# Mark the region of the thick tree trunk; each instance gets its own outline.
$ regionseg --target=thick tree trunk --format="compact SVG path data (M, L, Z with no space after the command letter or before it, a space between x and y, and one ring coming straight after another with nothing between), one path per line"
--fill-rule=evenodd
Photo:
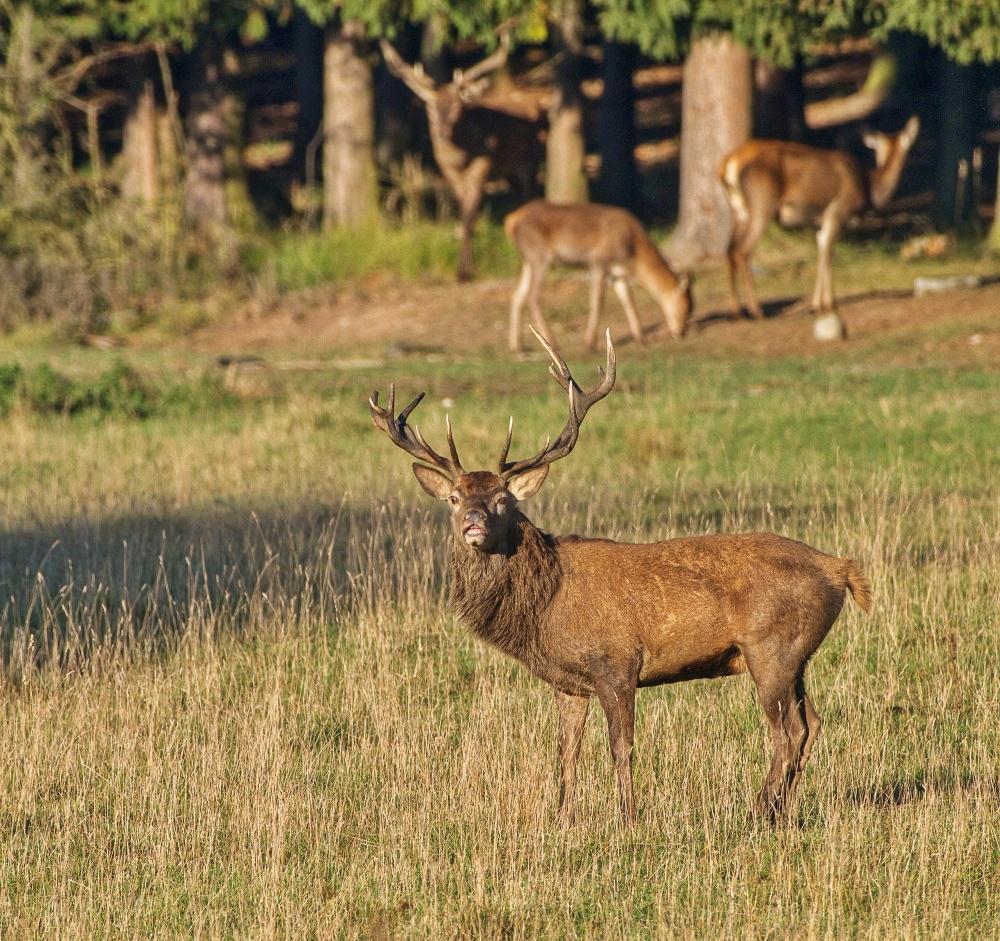
M942 56L939 71L937 96L940 116L940 153L934 212L935 223L942 227L953 227L959 225L967 218L971 202L971 184L970 177L974 132L972 121L973 84L971 67L960 65Z
M546 148L546 199L563 203L586 202L588 194L584 165L585 149L582 98L580 87L583 25L580 0L561 0L556 9L556 19L552 26L553 44L557 62L549 113L549 129Z
M196 227L207 230L223 229L227 222L225 187L225 154L227 131L226 98L218 47L212 39L202 39L190 58L187 78L188 96L188 111L186 124L187 166L184 183L184 204L187 220Z
M603 92L600 104L598 133L601 162L599 185L600 197L604 202L633 210L638 207L639 186L635 158L636 133L635 118L635 93L633 79L635 60L635 46L606 40L602 45L602 58L601 73L603 84Z
M293 38L295 57L295 69L294 73L296 97L298 108L294 144L293 161L296 177L301 180L305 174L307 149L314 139L321 125L323 114L323 69L324 39L323 30L296 4L293 23Z
M802 61L800 57L791 69L778 68L763 60L757 60L754 65L754 77L755 93L753 113L753 136L759 138L786 140L800 142L804 140L806 128L804 107L803 68Z
M682 126L680 164L680 209L678 225L669 242L667 251L672 261L681 269L686 269L707 257L720 255L726 251L731 227L729 211L717 173L723 158L747 139L750 131L752 82L749 52L724 32L696 38L685 63L682 94Z
M230 223L244 229L252 226L255 222L256 211L250 195L243 153L247 135L246 120L246 102L241 92L231 87L226 89L224 99L224 110L226 121L226 133L223 157L227 218Z
M332 25L327 29L325 54L324 141L323 165L324 187L324 224L327 228L337 225L355 227L373 221L377 215L377 196L374 160L374 120L372 70L367 59L363 25L350 21L340 26Z
M151 206L157 202L159 192L158 151L158 118L154 86L149 70L147 61L144 57L130 75L129 88L129 97L123 131L121 194L125 199Z

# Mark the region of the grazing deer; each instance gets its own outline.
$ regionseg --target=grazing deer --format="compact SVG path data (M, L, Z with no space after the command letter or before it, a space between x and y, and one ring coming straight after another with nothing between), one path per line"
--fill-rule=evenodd
M577 443L580 426L591 407L609 394L615 382L615 352L607 332L607 367L593 391L583 392L551 346L536 333L553 361L550 372L568 395L568 418L560 434L532 457L509 461L512 422L495 471L464 471L448 424L449 459L435 452L408 420L423 393L396 415L393 386L385 409L374 392L369 402L373 423L416 460L412 470L426 493L446 502L451 510L453 596L458 612L474 633L516 659L554 687L560 717L561 791L558 817L563 826L572 823L577 762L589 701L596 696L606 716L624 822L635 818L631 769L636 689L688 679L730 676L749 669L771 729L774 755L758 804L763 814L773 820L784 810L815 743L821 724L804 687L804 669L840 612L848 590L864 611L870 607L871 587L853 560L827 555L802 543L769 533L685 537L652 544L627 544L599 538L554 537L536 528L520 510L520 502L536 494L553 463L567 456Z
M521 323L523 307L528 303L535 328L545 337L551 336L543 317L539 301L541 283L548 268L552 263L589 267L592 277L590 308L585 337L588 348L595 348L598 321L601 313L606 285L609 278L624 309L631 333L637 343L644 343L642 329L630 292L628 276L633 274L659 303L671 336L681 338L686 331L691 308L690 279L688 275L676 276L635 216L621 208L596 204L558 204L536 199L508 215L504 224L508 237L520 253L523 263L521 277L511 303L509 335L509 348L516 352L521 350Z
M451 83L438 85L417 66L408 65L389 42L381 40L381 48L388 67L425 105L435 160L459 204L461 227L461 243L458 273L459 280L471 279L473 268L471 240L486 184L491 180L518 178L526 191L543 155L537 120L478 103L490 83L486 76L505 64L510 45L509 33L504 33L499 47L493 54L466 70L455 70Z
M741 310L738 277L742 277L752 317L763 318L763 311L754 290L749 258L769 222L776 216L784 226L818 223L818 268L812 303L814 311L825 314L833 311L832 253L835 242L847 223L867 207L883 208L894 194L908 153L915 140L920 126L918 117L912 116L897 134L865 133L863 142L875 151L876 168L866 173L851 154L843 151L825 150L789 142L769 140L749 140L727 156L718 169L733 216L733 229L728 253L732 299L732 316L739 317Z

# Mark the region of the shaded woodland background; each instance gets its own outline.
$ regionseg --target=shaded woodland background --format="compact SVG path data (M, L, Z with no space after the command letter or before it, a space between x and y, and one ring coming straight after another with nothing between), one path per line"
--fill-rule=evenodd
M495 78L483 105L536 121L545 141L545 164L529 168L529 190L499 181L487 195L486 216L495 220L530 194L628 205L650 224L675 227L665 250L684 269L723 250L730 221L708 155L754 134L848 149L871 161L859 142L861 123L895 131L911 112L921 115L923 129L890 212L860 222L892 239L939 230L999 251L1000 15L994 5L968 0L824 0L802 3L496 0L312 0L256 3L165 0L0 3L0 322L7 330L32 321L52 321L81 336L157 319L167 304L196 301L222 284L242 291L267 278L270 258L351 252L381 257L385 231L412 230L413 237L378 263L427 271L437 250L451 251L449 236L419 226L455 216L451 196L435 170L423 106L385 66L376 40L388 36L403 56L440 82L486 55L509 30L514 48L505 70ZM359 233L348 243L317 240L314 231ZM306 260L300 278L305 285L325 276ZM294 263L278 284L279 290L298 286Z

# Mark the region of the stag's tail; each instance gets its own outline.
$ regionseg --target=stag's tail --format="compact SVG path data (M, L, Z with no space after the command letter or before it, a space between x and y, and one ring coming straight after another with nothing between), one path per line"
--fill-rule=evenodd
M842 559L843 573L847 588L853 597L856 604L865 612L870 611L872 600L872 588L869 579L865 576L856 562L850 559Z

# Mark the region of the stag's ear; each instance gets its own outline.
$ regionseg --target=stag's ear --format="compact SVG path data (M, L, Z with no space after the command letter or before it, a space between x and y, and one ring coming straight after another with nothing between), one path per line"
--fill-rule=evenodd
M536 494L545 480L549 470L549 465L544 465L528 470L512 478L508 485L509 490L514 497L519 500L530 498Z
M866 147L873 150L877 150L879 142L883 135L870 129L863 130L861 135L862 141Z
M414 475L426 493L433 497L443 500L449 497L453 489L453 483L450 478L439 470L415 462L412 466Z

